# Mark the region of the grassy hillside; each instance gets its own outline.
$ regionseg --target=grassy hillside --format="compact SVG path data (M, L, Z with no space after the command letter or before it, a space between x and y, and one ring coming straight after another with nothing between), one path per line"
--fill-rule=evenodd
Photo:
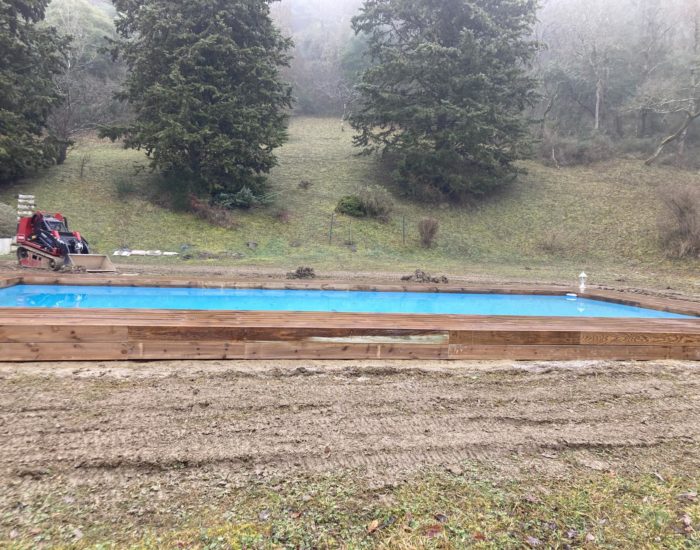
M600 280L633 279L685 280L691 288L700 262L671 262L664 257L658 238L659 196L670 183L690 182L700 185L700 175L664 167L646 168L636 160L617 161L585 168L552 169L531 161L522 164L527 173L506 192L479 205L421 207L397 197L394 217L389 224L338 217L333 242L329 244L329 221L338 199L361 184L375 182L380 176L373 158L357 157L351 143L351 131L342 132L336 119L296 118L291 123L289 143L279 151L280 164L270 178L276 202L264 208L238 214L239 228L232 230L218 228L189 214L166 210L150 200L153 178L146 170L137 175L137 167L147 165L144 155L103 141L87 140L77 146L64 166L53 168L36 177L0 191L0 201L13 203L16 192L36 194L40 208L61 211L104 253L122 247L179 251L188 244L195 252L232 255L209 261L224 264L291 267L304 264L320 269L407 270L421 267L454 273L496 274L503 277L565 279L585 268ZM427 250L420 248L416 227L421 218L430 214L442 223L436 248ZM135 185L136 192L121 201L116 189L120 180ZM186 266L182 259L145 260ZM289 221L281 221L276 217L281 208L288 211ZM309 180L313 185L307 190L299 189L300 180ZM408 240L403 244L403 221L405 216ZM88 159L81 178L79 169L83 158ZM258 242L257 250L248 249L247 242Z

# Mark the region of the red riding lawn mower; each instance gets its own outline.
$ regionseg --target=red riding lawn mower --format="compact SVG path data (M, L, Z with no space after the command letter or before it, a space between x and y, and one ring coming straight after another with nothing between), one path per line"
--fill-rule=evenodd
M107 256L91 254L88 242L77 232L70 232L67 219L60 214L49 214L45 212L36 212L30 217L20 218L16 239L19 264L23 267L29 268L50 269L58 271L65 268L83 270L91 273L108 272L116 272L115 267Z

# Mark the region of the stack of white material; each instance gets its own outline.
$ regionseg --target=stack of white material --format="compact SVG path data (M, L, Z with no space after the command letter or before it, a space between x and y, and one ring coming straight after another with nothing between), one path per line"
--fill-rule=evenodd
M36 208L35 197L34 195L30 195L18 194L18 204L17 208L18 222L20 218L29 217L33 215Z
M149 256L158 257L162 256L169 257L178 256L180 253L172 252L165 252L158 250L130 250L122 249L114 252L113 255L116 256L130 257L131 256Z
M17 221L19 222L20 218L32 216L35 210L35 195L29 195L19 194L17 201ZM12 248L15 243L15 237L10 237L8 238L0 238L0 256L4 255L8 255L12 253Z

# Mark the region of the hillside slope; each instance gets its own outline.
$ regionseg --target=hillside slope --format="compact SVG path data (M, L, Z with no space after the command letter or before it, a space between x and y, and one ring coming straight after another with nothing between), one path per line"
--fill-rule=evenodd
M440 206L423 207L397 197L394 215L389 224L337 216L332 241L329 245L331 215L339 198L363 184L377 181L380 175L372 158L358 157L351 143L351 131L342 132L336 119L298 118L292 120L289 143L279 151L280 164L270 178L275 203L263 208L236 214L239 225L234 231L215 227L191 214L167 210L151 201L153 176L136 168L148 165L143 154L102 141L84 140L72 152L66 164L0 191L0 200L12 204L18 192L36 194L40 208L60 211L104 253L123 247L180 251L186 248L194 260L165 259L141 261L181 266L217 255L210 263L291 268L304 264L320 269L407 271L419 267L454 273L494 273L502 277L568 279L583 269L590 270L601 281L651 279L657 287L670 279L694 287L700 262L672 262L665 258L659 244L657 224L660 213L659 196L670 183L688 182L700 185L700 175L664 167L646 168L636 160L615 161L585 168L552 169L531 161L522 164L527 173L506 192L479 205L459 207ZM437 245L429 251L419 247L417 223L427 215L437 218L441 225ZM136 189L122 201L117 190L120 180ZM302 179L313 183L306 191L298 186ZM251 242L258 243L254 251L246 245ZM406 218L406 244L402 235ZM82 178L79 168L85 159Z

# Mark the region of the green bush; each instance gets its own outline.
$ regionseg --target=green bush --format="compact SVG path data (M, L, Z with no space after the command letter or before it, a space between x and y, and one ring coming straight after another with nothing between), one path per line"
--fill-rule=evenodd
M249 187L245 186L240 191L233 193L220 193L214 196L211 203L227 209L250 209L256 206L260 206L266 202L266 198L255 194Z
M375 185L368 185L359 188L356 194L342 197L339 202L336 208L336 212L350 216L359 218L366 217L377 219L383 222L388 222L393 208L393 201L389 193L382 187Z
M7 238L15 236L17 228L17 213L15 209L8 205L0 203L0 238Z
M350 216L360 218L367 216L361 200L357 195L349 195L341 198L336 208L336 212Z

